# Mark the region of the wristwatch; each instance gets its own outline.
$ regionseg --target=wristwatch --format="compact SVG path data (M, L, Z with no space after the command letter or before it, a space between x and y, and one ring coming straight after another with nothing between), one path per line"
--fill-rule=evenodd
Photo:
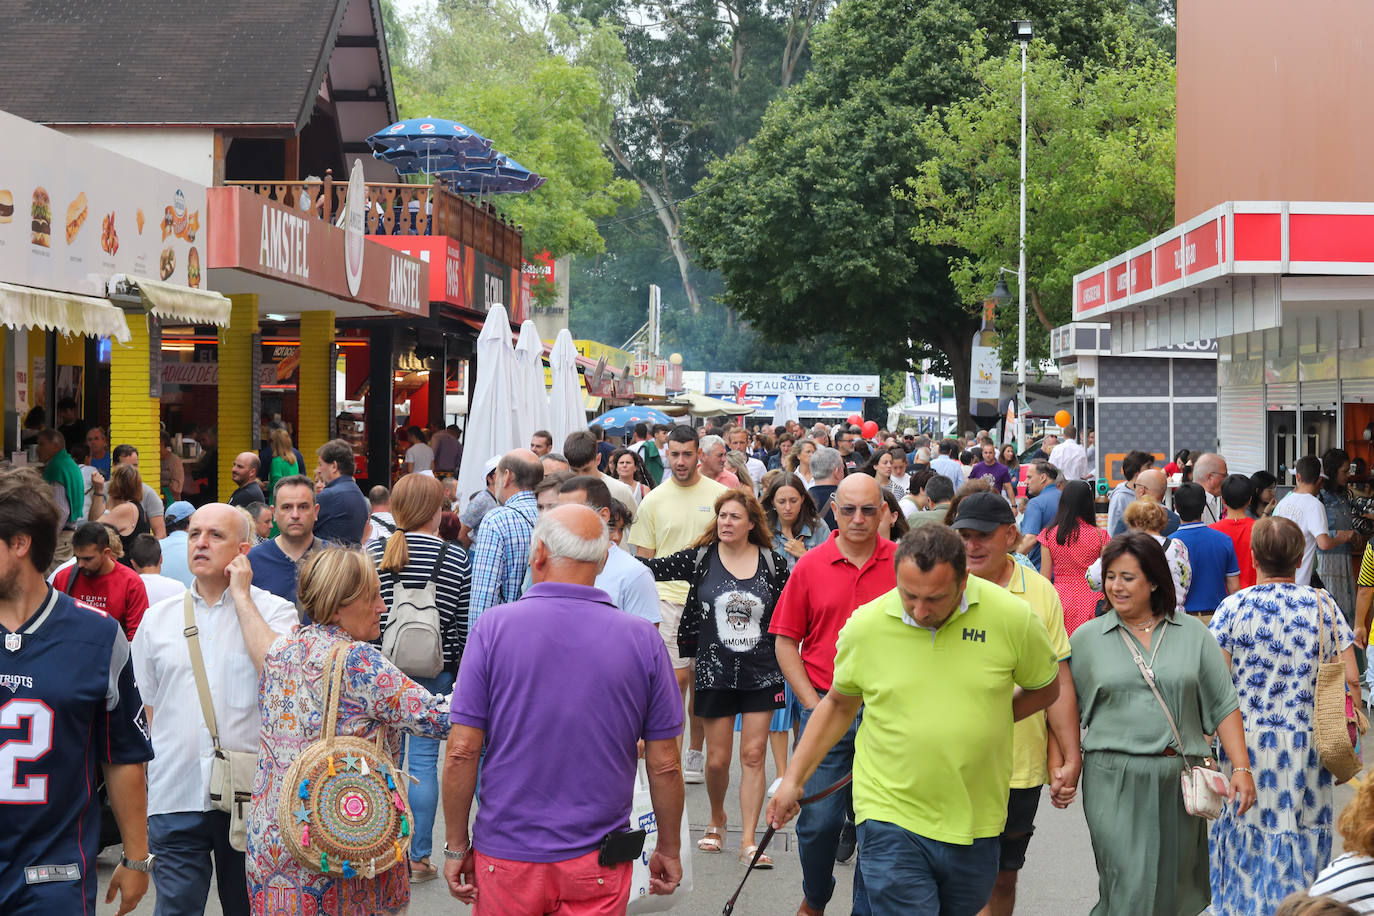
M150 873L155 857L151 852L145 859L134 861L131 860L121 854L120 865L125 868L134 871L145 873Z
M457 851L450 849L446 843L443 849L443 853L446 860L460 861L472 850L471 841L461 850Z

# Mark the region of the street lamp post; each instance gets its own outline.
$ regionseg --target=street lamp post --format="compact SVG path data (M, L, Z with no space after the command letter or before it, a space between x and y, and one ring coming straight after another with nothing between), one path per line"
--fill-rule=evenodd
M1027 148L1027 116L1026 83L1028 45L1033 36L1032 23L1028 20L1017 20L1012 23L1013 37L1021 43L1020 185L1019 242L1018 291L1019 303L1018 314L1018 433L1023 429L1026 400L1026 174Z

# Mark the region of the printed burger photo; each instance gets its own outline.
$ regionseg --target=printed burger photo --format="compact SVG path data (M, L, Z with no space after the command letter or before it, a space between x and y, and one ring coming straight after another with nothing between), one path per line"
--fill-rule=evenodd
M40 186L34 189L31 210L31 243L36 246L44 248L49 248L51 244L51 217L49 197L47 190Z

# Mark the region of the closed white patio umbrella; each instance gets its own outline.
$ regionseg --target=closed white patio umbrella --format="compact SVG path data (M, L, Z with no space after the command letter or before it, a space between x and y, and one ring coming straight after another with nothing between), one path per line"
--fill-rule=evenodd
M799 422L800 418L798 404L795 392L788 390L776 397L773 414L773 425L778 426L794 421Z
M522 323L520 335L515 349L518 408L517 418L522 444L528 444L535 430L548 430L551 418L549 400L544 380L543 345L534 322L528 318Z
M465 424L464 450L459 477L460 504L465 507L472 494L485 487L482 467L490 457L501 455L528 442L522 441L516 415L518 406L515 379L516 362L507 313L504 305L496 304L491 306L476 345L477 378Z
M563 444L569 434L587 427L586 413L583 400L576 360L577 354L571 334L566 328L559 331L550 354L550 366L552 377L552 384L549 404L551 417L548 428L553 435L553 448L560 451Z

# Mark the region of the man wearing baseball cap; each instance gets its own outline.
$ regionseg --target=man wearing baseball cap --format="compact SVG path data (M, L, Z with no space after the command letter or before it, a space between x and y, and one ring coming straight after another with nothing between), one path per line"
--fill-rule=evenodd
M459 514L460 528L459 539L463 546L470 549L475 540L476 532L484 516L499 505L494 495L495 479L496 472L501 456L495 454L485 462L483 467L485 487L471 495L467 505Z
M168 534L166 538L160 541L162 556L161 575L178 581L190 588L194 580L188 566L188 538L187 531L191 517L196 508L186 501L177 501L166 507L163 515Z
M994 492L974 493L962 500L953 526L963 541L968 571L974 577L1001 587L1025 601L1047 631L1058 665L1059 698L1043 713L1038 712L1015 723L1013 730L1012 765L1006 824L1000 836L1000 861L992 898L985 913L1000 916L1013 913L1017 877L1024 864L1043 784L1051 783L1051 802L1057 807L1066 807L1073 799L1082 765L1076 696L1069 668L1070 647L1059 596L1050 581L1026 566L1016 563L1011 555L1019 535L1009 503Z
M839 633L832 684L812 715L767 812L768 823L778 828L797 813L806 782L831 746L842 740L863 708L854 752L853 799L867 900L872 916L902 916L913 913L975 913L990 900L997 877L1013 761L1012 724L1045 710L1058 696L1058 666L1046 629L1019 597L969 574L961 535L941 525L927 525L905 534L894 553L896 588L856 609ZM820 910L805 903L799 913L811 915Z

